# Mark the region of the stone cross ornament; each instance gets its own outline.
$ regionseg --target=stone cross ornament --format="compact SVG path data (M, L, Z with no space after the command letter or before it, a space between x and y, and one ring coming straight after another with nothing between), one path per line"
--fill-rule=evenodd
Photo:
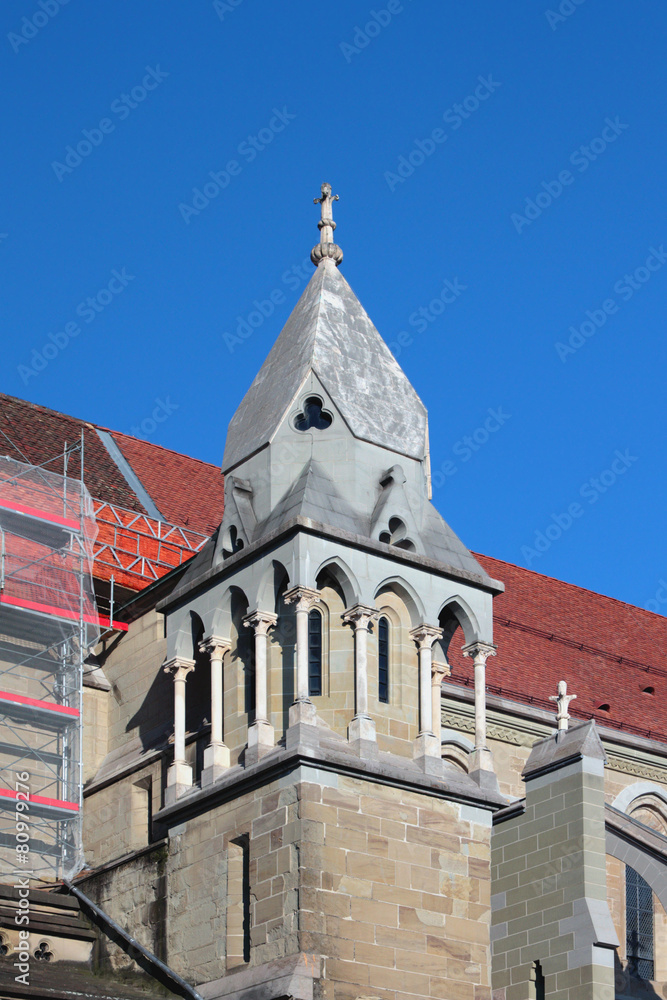
M557 702L557 722L559 731L568 729L570 716L568 712L569 704L572 700L576 699L577 695L567 695L567 684L564 680L560 680L557 687L558 694L550 696L549 700Z
M333 234L336 227L332 214L332 202L339 199L339 195L332 195L332 189L330 184L325 182L321 186L321 196L313 200L315 204L321 204L321 218L317 225L320 231L320 243L314 247L311 253L311 260L317 267L323 259L332 259L338 267L343 258L343 252L333 241Z

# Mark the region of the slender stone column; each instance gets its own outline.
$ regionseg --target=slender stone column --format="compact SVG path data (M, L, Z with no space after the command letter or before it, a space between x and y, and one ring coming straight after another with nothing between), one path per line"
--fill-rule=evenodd
M191 787L193 782L193 775L191 766L186 763L185 754L185 724L186 694L185 687L188 674L193 670L195 665L194 661L180 657L175 657L164 664L164 671L173 675L174 687L174 760L167 772L167 788L165 794L165 803L170 804Z
M413 752L415 759L426 757L437 757L439 761L441 757L440 742L431 730L433 723L432 694L432 644L443 635L442 629L423 623L410 631L410 635L417 644L419 651L419 733L415 741Z
M295 700L289 711L289 727L302 723L314 725L316 715L315 708L309 696L308 659L308 618L310 610L320 601L320 592L301 586L296 586L284 594L284 600L286 604L294 604L296 616L296 669Z
M275 745L274 729L268 718L267 683L267 650L268 630L277 623L277 614L257 610L244 617L243 623L254 630L255 636L255 720L248 730L248 750L246 754L246 763L253 762Z
M210 654L211 680L211 736L209 745L204 749L204 765L201 778L202 787L213 783L230 765L230 752L223 740L223 660L225 653L231 649L231 640L209 635L200 645L200 650Z
M441 744L441 732L442 728L441 715L441 687L444 677L450 675L451 669L447 663L432 662L431 668L432 690L432 726L433 732L439 744Z
M361 756L376 756L377 750L375 723L368 713L368 631L371 623L379 618L379 613L376 609L362 605L357 605L343 612L342 621L353 626L354 630L355 696L355 714L348 728L348 741L354 745Z
M470 763L470 773L481 771L493 772L493 762L491 753L487 746L486 699L485 668L488 657L496 655L496 645L477 641L462 647L463 656L473 658L474 672L475 718L475 744Z

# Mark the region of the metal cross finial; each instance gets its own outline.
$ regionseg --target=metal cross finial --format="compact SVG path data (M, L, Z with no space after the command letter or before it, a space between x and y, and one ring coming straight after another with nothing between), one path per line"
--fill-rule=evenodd
M564 680L560 680L557 687L558 694L550 696L549 700L557 702L557 715L558 731L567 730L570 717L568 713L569 703L577 697L576 695L567 695L567 684Z
M338 266L343 258L342 250L333 241L333 234L336 227L332 214L332 202L339 199L338 195L331 195L332 188L330 184L325 182L321 186L321 196L313 200L315 204L321 204L321 218L317 225L320 231L320 243L311 251L311 260L316 266L325 258L332 259Z

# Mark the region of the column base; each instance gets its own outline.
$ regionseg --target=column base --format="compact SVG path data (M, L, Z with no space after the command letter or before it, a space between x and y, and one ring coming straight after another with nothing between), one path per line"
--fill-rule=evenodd
M226 772L230 766L230 752L228 747L224 744L211 744L204 749L204 765L201 775L201 784L203 788L214 783L216 779Z
M174 803L179 798L188 791L192 789L193 779L193 768L184 761L174 761L167 771L167 786L165 790L165 805L169 805Z
M483 790L499 792L498 780L494 770L492 753L486 748L479 748L472 751L469 758L469 775Z
M425 773L439 776L443 774L443 764L441 754L441 743L433 733L422 733L416 737L413 743L413 758L415 762Z
M316 726L316 706L309 700L295 701L289 708L288 713L288 723L289 727L300 724Z
M352 719L348 727L348 741L351 747L362 759L377 759L378 751L375 722L370 716L360 715Z
M248 745L245 754L245 764L255 763L275 746L275 736L274 727L269 723L265 721L256 721L248 728Z
M288 728L286 732L286 748L291 749L299 745L304 745L313 747L319 745L319 729L317 725L317 715L315 706L310 700L296 701L290 706L288 716Z

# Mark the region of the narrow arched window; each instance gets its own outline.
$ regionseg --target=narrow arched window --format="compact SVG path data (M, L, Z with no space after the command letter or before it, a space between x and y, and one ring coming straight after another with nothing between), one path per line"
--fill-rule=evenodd
M644 980L652 980L654 976L654 922L653 893L651 887L637 871L626 865L626 951L628 962L628 970Z
M308 617L308 662L309 696L320 696L322 692L322 616L318 610L310 610Z
M389 703L389 634L390 628L388 619L384 616L379 619L378 626L378 698L381 703Z

